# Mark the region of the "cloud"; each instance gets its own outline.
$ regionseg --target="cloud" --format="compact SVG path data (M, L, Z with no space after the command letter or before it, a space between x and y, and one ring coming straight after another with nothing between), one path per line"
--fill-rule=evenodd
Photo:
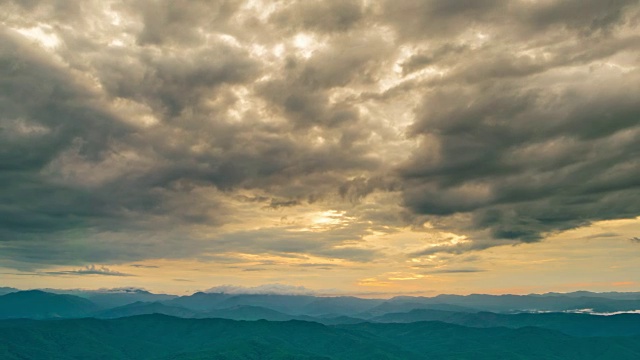
M613 232L605 232L603 233L599 233L587 236L586 239L609 238L612 237L617 237L621 236L621 234Z
M618 0L605 4L596 0L582 1L577 0L563 1L529 2L514 0L455 0L444 3L436 0L417 2L409 0L390 0L382 2L376 12L381 22L391 25L402 38L415 41L423 39L425 34L429 34L429 39L454 39L468 30L487 32L500 31L500 35L508 39L513 38L520 40L528 36L549 36L550 31L560 32L574 36L583 36L609 32L627 20L626 16L630 8L638 5L632 0Z
M224 28L240 6L240 1L197 1L186 3L177 2L168 0L154 1L145 1L134 2L132 10L142 18L143 29L137 34L137 42L143 45L148 44L161 45L169 43L186 44L192 45L204 41L202 32L197 31L203 27L212 26L211 30Z
M128 266L139 268L151 269L158 268L160 267L158 266L152 265L136 264L132 264Z
M328 270L337 267L339 267L339 265L331 263L299 263L301 264L296 264L293 266L304 268L315 268Z
M135 276L135 275L124 273L107 268L109 267L102 266L88 265L83 268L75 270L57 271L53 271L43 272L43 274L50 275L64 275L62 276L71 275L91 275L112 276L116 276L120 277L127 276Z
M300 295L313 295L318 294L318 292L307 288L303 286L297 286L282 284L264 284L253 287L248 287L229 285L223 285L214 287L205 291L208 293L243 294L255 294Z
M438 148L438 161L424 163L422 153L415 153L413 160L404 166L403 175L406 180L405 203L416 212L444 216L460 212L474 214L476 227L491 229L494 237L527 241L539 240L545 233L573 228L599 220L634 217L640 210L634 203L636 180L639 169L626 154L637 152L637 143L631 139L640 132L637 119L640 109L628 94L640 94L640 88L634 85L637 74L628 74L629 82L621 78L601 78L596 74L591 78L566 84L556 83L556 93L552 99L532 79L527 81L526 90L515 87L526 85L521 83L483 88L453 86L454 91L442 89L427 96L418 115L422 120L413 125L413 132L422 137L423 144L431 143Z
M640 237L634 237L630 238L630 241L636 243L640 243Z
M303 30L326 33L346 31L357 25L357 24L364 16L361 2L356 0L341 0L319 1L313 0L311 1L296 1L271 15L270 20L278 26L288 29L295 30Z
M101 288L96 290L92 290L95 292L110 293L144 293L149 292L144 288L127 286L129 287L104 288Z
M403 251L371 243L369 239L400 231L445 231L468 236L466 244L425 247L416 257L439 253L461 254L504 244L539 241L550 234L604 220L630 218L640 215L638 151L640 130L639 7L636 0L523 2L515 0L395 1L289 1L272 3L225 1L144 1L135 2L5 1L0 7L5 16L0 34L0 60L7 68L0 76L0 186L0 265L27 271L56 266L135 263L150 259L215 259L225 263L242 263L240 254L311 257L369 263ZM338 225L315 224L318 214L331 210L344 214Z
M487 1L473 5L481 8L451 6L434 8L435 2L425 5L427 15L437 11L446 14L441 21L454 22L467 17L466 10L474 11L474 21L486 28L487 39L504 39L502 45L486 42L482 36L474 47L447 43L407 61L406 70L430 66L446 70L446 76L420 86L425 90L408 133L421 143L409 161L401 166L401 175L404 180L404 204L417 213L439 217L470 213L473 219L468 226L478 230L488 230L493 238L528 242L540 240L548 234L587 225L595 221L635 217L640 209L635 204L638 169L628 155L638 151L637 142L630 140L640 133L640 108L634 99L640 92L637 85L640 74L634 64L627 70L598 65L627 52L637 52L637 47L631 44L634 25L627 20L639 10L624 0L607 9L599 8L600 4L577 11L581 4L570 2L535 3L528 6L513 3L511 19L525 19L525 23L510 25L491 17L505 2ZM526 48L542 38L548 41L543 47L549 56L545 58L507 52L508 48ZM551 28L560 29L572 38L566 41L550 37L545 30ZM538 27L540 32L518 37L521 27ZM507 26L514 26L513 36L497 31ZM465 51L466 57L457 57L455 51ZM585 51L584 42L591 44ZM441 36L452 36L450 31Z
M453 245L449 244L436 245L428 247L422 250L410 253L409 256L413 258L414 257L419 257L442 253L455 254L461 254L472 251L477 250L481 250L487 247L491 247L489 245L485 247L482 246L478 246L476 242L469 242L454 244Z

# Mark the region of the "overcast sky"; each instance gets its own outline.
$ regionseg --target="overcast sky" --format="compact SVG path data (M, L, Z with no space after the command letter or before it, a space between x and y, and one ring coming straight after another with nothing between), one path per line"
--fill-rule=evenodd
M0 266L2 285L22 288L139 286L156 291L183 293L219 286L293 286L327 294L413 294L595 290L640 291L640 3L636 0L370 0L230 1L184 0L7 0L0 2Z

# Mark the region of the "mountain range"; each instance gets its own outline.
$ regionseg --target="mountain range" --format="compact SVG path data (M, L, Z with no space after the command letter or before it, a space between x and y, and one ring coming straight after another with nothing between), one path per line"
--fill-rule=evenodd
M638 359L640 355L640 337L576 337L552 330L533 327L514 329L502 327L480 329L439 322L426 322L382 324L368 323L329 326L307 321L272 322L268 321L238 321L223 319L185 319L155 314L107 320L89 318L45 321L11 320L0 321L0 358L8 360L27 359L152 359L156 360L237 359L351 359L403 359L407 360L428 359L518 359L522 360L533 359Z
M353 297L318 297L306 295L285 295L201 293L180 297L137 290L95 291L14 291L0 296L0 359L130 359L183 360L208 359L505 359L640 359L640 293L589 293L514 295L445 295L433 297L399 297L388 299L365 299ZM606 316L589 313L587 308L613 313Z
M455 313L460 314L471 314L485 312L504 314L553 312L558 313L580 312L585 313L603 313L640 312L640 293L597 293L585 292L564 294L522 295L441 295L434 297L397 297L389 299L369 299L345 296L321 297L306 295L284 295L207 293L199 292L186 296L179 296L151 293L143 290L87 292L76 291L56 292L37 290L20 291L16 290L0 296L0 318L30 318L34 319L55 318L73 318L90 316L108 318L157 313L187 318L201 318L212 317L248 320L266 319L271 320L307 320L345 317L351 319L378 321L399 315L384 315L391 314L411 313L401 320L414 315Z

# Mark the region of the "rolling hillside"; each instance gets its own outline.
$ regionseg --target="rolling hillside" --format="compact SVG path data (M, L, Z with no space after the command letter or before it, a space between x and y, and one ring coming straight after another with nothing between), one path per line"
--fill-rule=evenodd
M532 327L516 329L503 328L473 328L439 322L422 322L403 324L363 324L329 326L303 321L271 322L267 321L238 321L219 319L183 319L160 315L145 315L112 320L76 319L51 321L11 320L0 321L0 358L9 360L26 359L97 359L174 359L184 360L207 359L402 359L456 359L460 360L497 359L574 359L578 360L603 359L633 360L640 358L640 337L574 337L551 330Z

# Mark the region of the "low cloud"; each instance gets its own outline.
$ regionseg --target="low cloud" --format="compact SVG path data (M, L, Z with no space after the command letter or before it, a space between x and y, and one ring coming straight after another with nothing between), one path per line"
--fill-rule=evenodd
M139 268L152 269L159 268L159 266L151 265L136 264L132 264L128 266Z
M110 269L104 266L89 265L81 269L74 270L56 271L43 272L43 274L49 275L60 276L64 276L89 275L112 276L125 277L130 276L134 276L136 275L121 272ZM126 292L123 288L123 292Z
M290 295L317 295L319 292L302 286L297 286L282 284L265 284L253 287L247 287L231 285L223 285L214 287L207 290L204 292L211 293L240 294L257 294Z

